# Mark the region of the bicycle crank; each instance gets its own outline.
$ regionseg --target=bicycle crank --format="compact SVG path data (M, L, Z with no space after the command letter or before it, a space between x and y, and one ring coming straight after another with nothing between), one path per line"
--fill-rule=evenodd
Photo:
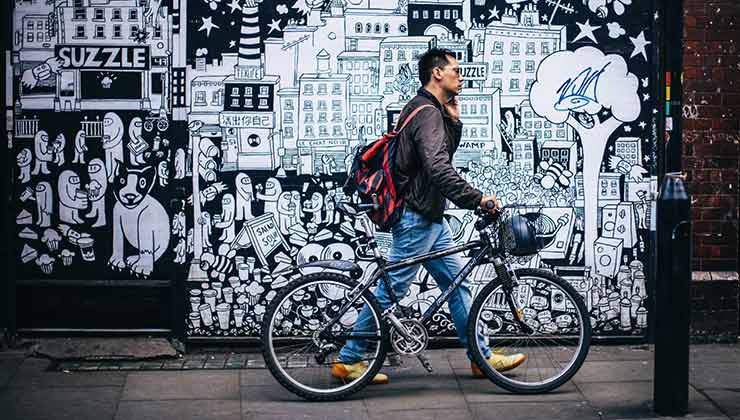
M426 348L428 344L429 336L427 330L422 323L415 319L407 318L398 319L398 322L405 331L399 331L395 325L393 325L390 334L390 341L393 348L399 355L414 356L421 354Z

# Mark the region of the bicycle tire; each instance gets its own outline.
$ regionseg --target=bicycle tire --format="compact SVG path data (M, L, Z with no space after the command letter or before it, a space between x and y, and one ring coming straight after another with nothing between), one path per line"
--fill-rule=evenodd
M581 296L569 282L553 273L545 270L524 268L515 270L516 278L543 278L555 284L564 291L575 305L576 309L579 313L582 326L583 334L577 354L568 368L552 380L540 385L527 385L511 380L491 367L485 359L478 345L471 345L471 353L475 362L487 378L503 389L518 394L537 394L551 391L563 385L575 375L585 360L589 351L592 331L589 314L585 304ZM477 319L483 305L488 301L490 295L501 286L501 281L497 279L483 287L473 302L468 322L467 331L470 343L477 343Z
M263 356L267 367L275 379L285 388L296 395L310 401L332 401L341 400L363 389L381 369L387 353L388 345L388 328L382 317L382 312L374 296L369 290L364 292L362 296L377 318L379 323L382 337L378 342L378 350L377 357L370 363L364 376L347 387L337 392L315 392L303 387L296 385L295 381L288 377L280 367L274 351L271 336L271 325L280 308L282 301L294 291L313 282L328 281L344 284L349 290L353 290L358 284L350 278L337 273L322 272L305 275L288 286L282 288L269 305L264 318L261 330L261 337Z

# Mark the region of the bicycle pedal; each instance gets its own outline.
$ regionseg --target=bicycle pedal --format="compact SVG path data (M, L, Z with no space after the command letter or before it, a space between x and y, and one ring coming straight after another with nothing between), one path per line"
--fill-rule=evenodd
M433 368L429 360L424 354L421 353L417 355L418 360L420 361L422 365L429 373L433 373Z

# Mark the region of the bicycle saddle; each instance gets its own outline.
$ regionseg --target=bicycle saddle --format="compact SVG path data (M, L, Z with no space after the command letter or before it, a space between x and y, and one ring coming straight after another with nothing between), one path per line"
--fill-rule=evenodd
M340 260L320 260L303 264L302 264L297 267L298 269L307 268L318 268L331 269L344 272L348 272L351 278L358 279L362 277L363 271L359 265L350 261Z

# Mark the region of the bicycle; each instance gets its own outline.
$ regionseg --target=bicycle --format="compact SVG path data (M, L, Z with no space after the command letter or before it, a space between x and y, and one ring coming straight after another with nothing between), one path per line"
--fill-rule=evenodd
M364 231L362 235L373 255L378 268L363 280L363 270L356 263L339 259L309 262L272 275L298 276L276 294L265 313L261 334L265 362L272 375L289 391L308 400L328 401L342 399L364 388L380 370L390 347L400 355L417 357L430 373L434 369L423 353L429 342L427 325L451 294L476 267L492 268L496 276L481 289L472 302L467 329L472 357L487 378L503 389L520 394L542 393L556 389L572 378L581 366L588 352L591 338L591 319L581 296L566 280L549 271L529 268L512 269L506 257L516 249L511 237L514 221L532 226L533 212L523 219L507 212L521 209L521 205L504 206L493 214L477 209L475 227L479 237L464 244L390 263L380 253L367 215L373 204L338 203L337 210L351 218L359 219ZM470 250L470 258L448 288L422 314L400 305L390 286L389 272L437 258ZM348 339L365 339L368 347L364 361L368 366L361 376L351 381L340 381L329 374L337 353ZM527 355L526 362L505 374L497 371L486 361L478 339L480 334L493 351L507 354L521 351ZM379 281L384 281L394 304L382 311L370 290ZM366 326L355 327L356 316L366 304L372 314ZM332 270L303 274L307 270ZM525 249L530 254L538 249Z

